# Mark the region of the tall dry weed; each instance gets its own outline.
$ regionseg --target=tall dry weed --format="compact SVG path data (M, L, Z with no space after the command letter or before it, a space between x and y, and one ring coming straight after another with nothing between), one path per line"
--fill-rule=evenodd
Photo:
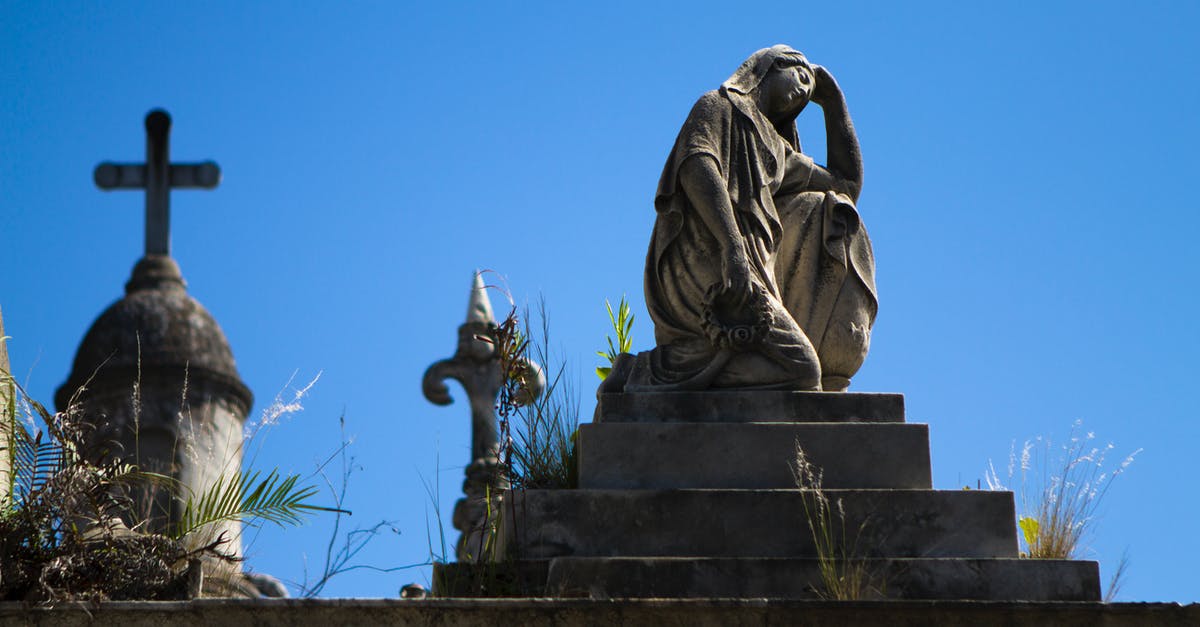
M1105 469L1106 459L1115 447L1111 444L1096 446L1094 432L1082 430L1082 421L1076 421L1065 444L1056 445L1050 438L1039 437L1026 441L1018 455L1014 444L1008 464L1008 477L1019 503L1018 526L1027 557L1049 559L1079 559L1093 530L1103 501L1115 479L1127 469L1142 449L1135 450L1112 469ZM1008 490L991 462L984 478L990 490Z
M791 467L797 488L801 490L806 520L815 546L820 576L820 587L814 586L814 592L822 598L832 600L858 600L884 597L885 586L882 578L872 571L869 563L860 553L859 542L865 534L868 521L864 520L857 529L848 530L842 499L831 499L823 487L823 471L812 463L798 441L794 461Z

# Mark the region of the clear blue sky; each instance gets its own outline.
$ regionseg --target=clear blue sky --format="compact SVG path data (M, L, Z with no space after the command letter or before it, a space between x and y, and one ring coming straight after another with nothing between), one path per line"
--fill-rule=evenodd
M653 334L642 303L642 264L653 219L652 197L664 157L695 98L720 84L754 49L786 42L832 70L845 90L866 158L866 183L859 207L875 245L881 305L871 354L851 389L905 393L911 421L930 424L936 488L974 486L991 459L1002 467L1012 444L1042 434L1064 439L1077 418L1119 457L1145 448L1108 494L1089 552L1108 575L1125 549L1132 560L1122 599L1200 601L1194 570L1200 551L1195 463L1200 432L1196 408L1197 200L1191 185L1200 166L1200 85L1196 73L1200 3L783 3L756 11L723 3L311 3L1 2L0 13L0 296L16 374L46 403L68 374L76 345L97 314L118 297L142 246L142 196L132 192L101 193L90 178L97 161L143 159L142 117L155 106L173 114L172 156L178 160L216 159L225 175L217 191L173 193L173 250L193 293L221 322L260 411L294 374L298 383L323 372L304 413L271 431L256 464L306 472L336 446L343 412L358 465L350 490L351 526L393 519L401 534L376 539L364 560L381 568L426 561L436 521L421 478L436 481L446 528L470 447L468 410L459 388L449 409L428 404L419 391L426 365L452 354L475 268L501 272L519 303L547 299L556 343L579 378L584 416L591 416L595 358L608 328L603 299L629 295L636 315L635 349L649 349ZM292 580L303 579L303 555L318 570L331 520L318 518L302 529L264 529L248 548L250 567ZM427 581L428 567L389 574L356 571L333 581L326 593L337 596L394 596L403 583ZM824 161L823 131L815 107L800 122L806 150Z

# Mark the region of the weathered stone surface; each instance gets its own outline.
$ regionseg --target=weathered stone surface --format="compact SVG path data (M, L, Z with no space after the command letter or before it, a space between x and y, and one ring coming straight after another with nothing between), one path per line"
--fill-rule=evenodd
M887 422L904 422L904 399L902 394L798 392L776 391L708 391L699 392L612 393L599 395L594 422Z
M530 491L513 495L501 518L508 556L549 563L546 594L624 597L705 596L811 598L818 575L806 501L814 508L813 492L794 489L790 468L798 439L810 462L824 469L824 491L834 509L844 511L845 522L834 515L835 543L867 561L884 581L886 597L948 599L1096 600L1101 592L1095 562L1039 562L1018 560L1014 505L1011 492L931 491L927 426L904 424L902 395L709 390L695 393L600 393L597 422L580 428L580 490Z
M497 562L475 562L433 563L432 594L441 597L546 597L546 585L550 560L509 560Z
M815 627L927 627L931 625L970 627L1190 627L1200 624L1200 604L1153 603L1001 602L957 601L775 601L760 599L646 599L606 600L542 599L435 599L416 601L393 599L290 599L204 600L173 602L122 602L54 608L29 608L18 602L0 603L0 625L69 627L99 625L138 627L233 625L281 626L314 625L474 626L487 624L570 627L590 625L615 625L657 627L723 627L789 625Z
M689 423L605 423L580 425L579 440L580 487L587 489L750 488L796 488L790 464L799 442L811 462L824 470L824 488L862 488L928 489L932 488L927 425L884 423L783 423L711 424Z
M773 558L601 558L564 557L550 560L546 590L555 596L601 598L741 598L816 599L824 589L817 559ZM877 598L881 591L889 598L998 600L1021 599L1032 601L1098 601L1100 588L1098 563L1091 561L1013 559L891 559L867 559L859 561Z
M511 493L512 505L505 507L501 522L510 555L524 559L576 556L816 557L800 490L531 490ZM903 490L825 490L831 502L844 507L848 539L869 557L1016 557L1015 510L1011 492Z
M222 394L239 403L243 417L249 411L253 397L240 379L228 341L213 316L187 292L178 266L173 259L163 256L147 256L138 261L125 288L126 294L102 313L92 325L78 348L70 377L57 391L55 401L59 410L65 409L72 395L85 384L93 396L113 390L122 395L129 395L135 382L141 380L144 389L148 378L159 377L169 380L174 394L182 393L184 380L191 384L203 379L221 387Z
M810 558L701 558L560 557L548 559L507 561L493 564L461 563L434 564L434 594L443 597L528 597L549 596L565 598L718 598L819 599L823 589L818 561ZM1098 601L1100 593L1099 568L1097 562L1061 560L942 558L888 558L860 560L868 598L1006 600L1018 598L1030 601Z
M638 355L628 375L627 391L647 391L763 388L843 391L866 357L877 308L872 247L855 205L864 182L861 152L841 88L830 72L787 46L778 45L755 52L719 89L704 94L690 111L663 169L655 199L656 219L645 266L644 283L647 308L655 325L656 348ZM802 154L795 119L811 100L824 110L827 156L825 167Z
M88 331L77 352L71 374L56 394L56 406L64 411L73 399L83 407L83 415L95 421L90 454L105 452L147 470L170 475L194 494L201 494L229 473L241 468L243 427L254 397L239 377L228 341L216 321L203 306L188 294L177 263L169 257L151 254L138 261L125 287L126 295L101 314ZM150 512L149 529L165 529L180 513L178 503L172 503L166 490L136 495L133 512ZM220 550L241 556L241 523L235 520L212 524L203 534L215 540L222 532L230 539Z
M85 453L94 457L112 457L174 478L191 494L199 495L241 468L244 422L254 399L239 377L228 341L214 318L188 293L178 266L170 256L170 192L172 188L214 188L220 181L220 170L215 163L171 163L169 155L170 116L163 110L153 110L145 117L147 160L141 164L102 163L94 171L94 182L104 190L145 189L145 255L138 261L125 288L125 296L106 309L91 326L78 349L70 376L54 396L59 411L75 406L93 426ZM128 521L159 532L176 522L183 506L165 490L137 491L123 515ZM241 523L233 520L214 523L195 533L198 546L226 538L219 551L241 557Z

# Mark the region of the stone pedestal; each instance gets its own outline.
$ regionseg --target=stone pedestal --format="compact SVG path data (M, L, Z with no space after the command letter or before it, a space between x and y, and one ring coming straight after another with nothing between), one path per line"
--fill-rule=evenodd
M11 449L8 430L11 426L10 422L16 417L11 414L16 412L15 399L15 388L11 373L4 330L2 312L0 312L0 443L0 470L3 474L0 478L0 502L7 498L11 477L8 476L10 466L9 449Z
M581 426L579 436L580 489L510 492L501 516L502 541L515 573L544 573L546 595L603 598L704 598L708 597L806 599L824 595L819 556L808 521L814 493L796 488L791 469L798 443L823 474L823 493L845 516L832 519L846 534L838 541L877 585L874 594L892 598L1051 601L1097 601L1101 592L1096 562L1019 559L1012 492L932 489L927 425L906 424L901 395L805 392L702 392L698 393L602 394L594 423ZM455 569L443 566L443 592L452 593Z
M241 470L244 425L254 397L239 376L228 340L212 315L189 294L177 263L166 255L147 255L137 262L125 287L125 296L107 308L91 326L77 350L72 371L54 397L59 412L76 403L91 426L89 455L111 455L145 470L168 475L197 496ZM148 530L163 531L179 520L183 513L183 503L163 490L132 494L134 505L122 514L128 525L143 524ZM214 522L196 536L199 546L226 537L218 551L238 558L242 557L240 520Z

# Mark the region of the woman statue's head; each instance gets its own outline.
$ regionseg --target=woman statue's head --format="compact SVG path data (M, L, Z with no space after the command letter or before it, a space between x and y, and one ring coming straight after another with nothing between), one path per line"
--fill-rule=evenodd
M776 45L758 51L751 55L722 86L722 91L732 100L754 106L766 116L781 135L799 149L799 144L793 121L809 102L815 83L812 67L802 53L786 45Z
M761 104L760 109L772 116L793 112L797 114L807 104L814 83L812 68L803 54L786 45L776 45L758 51L751 55L723 85L725 90L747 95L753 95Z
M769 118L786 120L793 119L802 111L809 101L814 87L814 76L807 64L792 63L793 57L779 57L758 86L757 93L758 106Z

